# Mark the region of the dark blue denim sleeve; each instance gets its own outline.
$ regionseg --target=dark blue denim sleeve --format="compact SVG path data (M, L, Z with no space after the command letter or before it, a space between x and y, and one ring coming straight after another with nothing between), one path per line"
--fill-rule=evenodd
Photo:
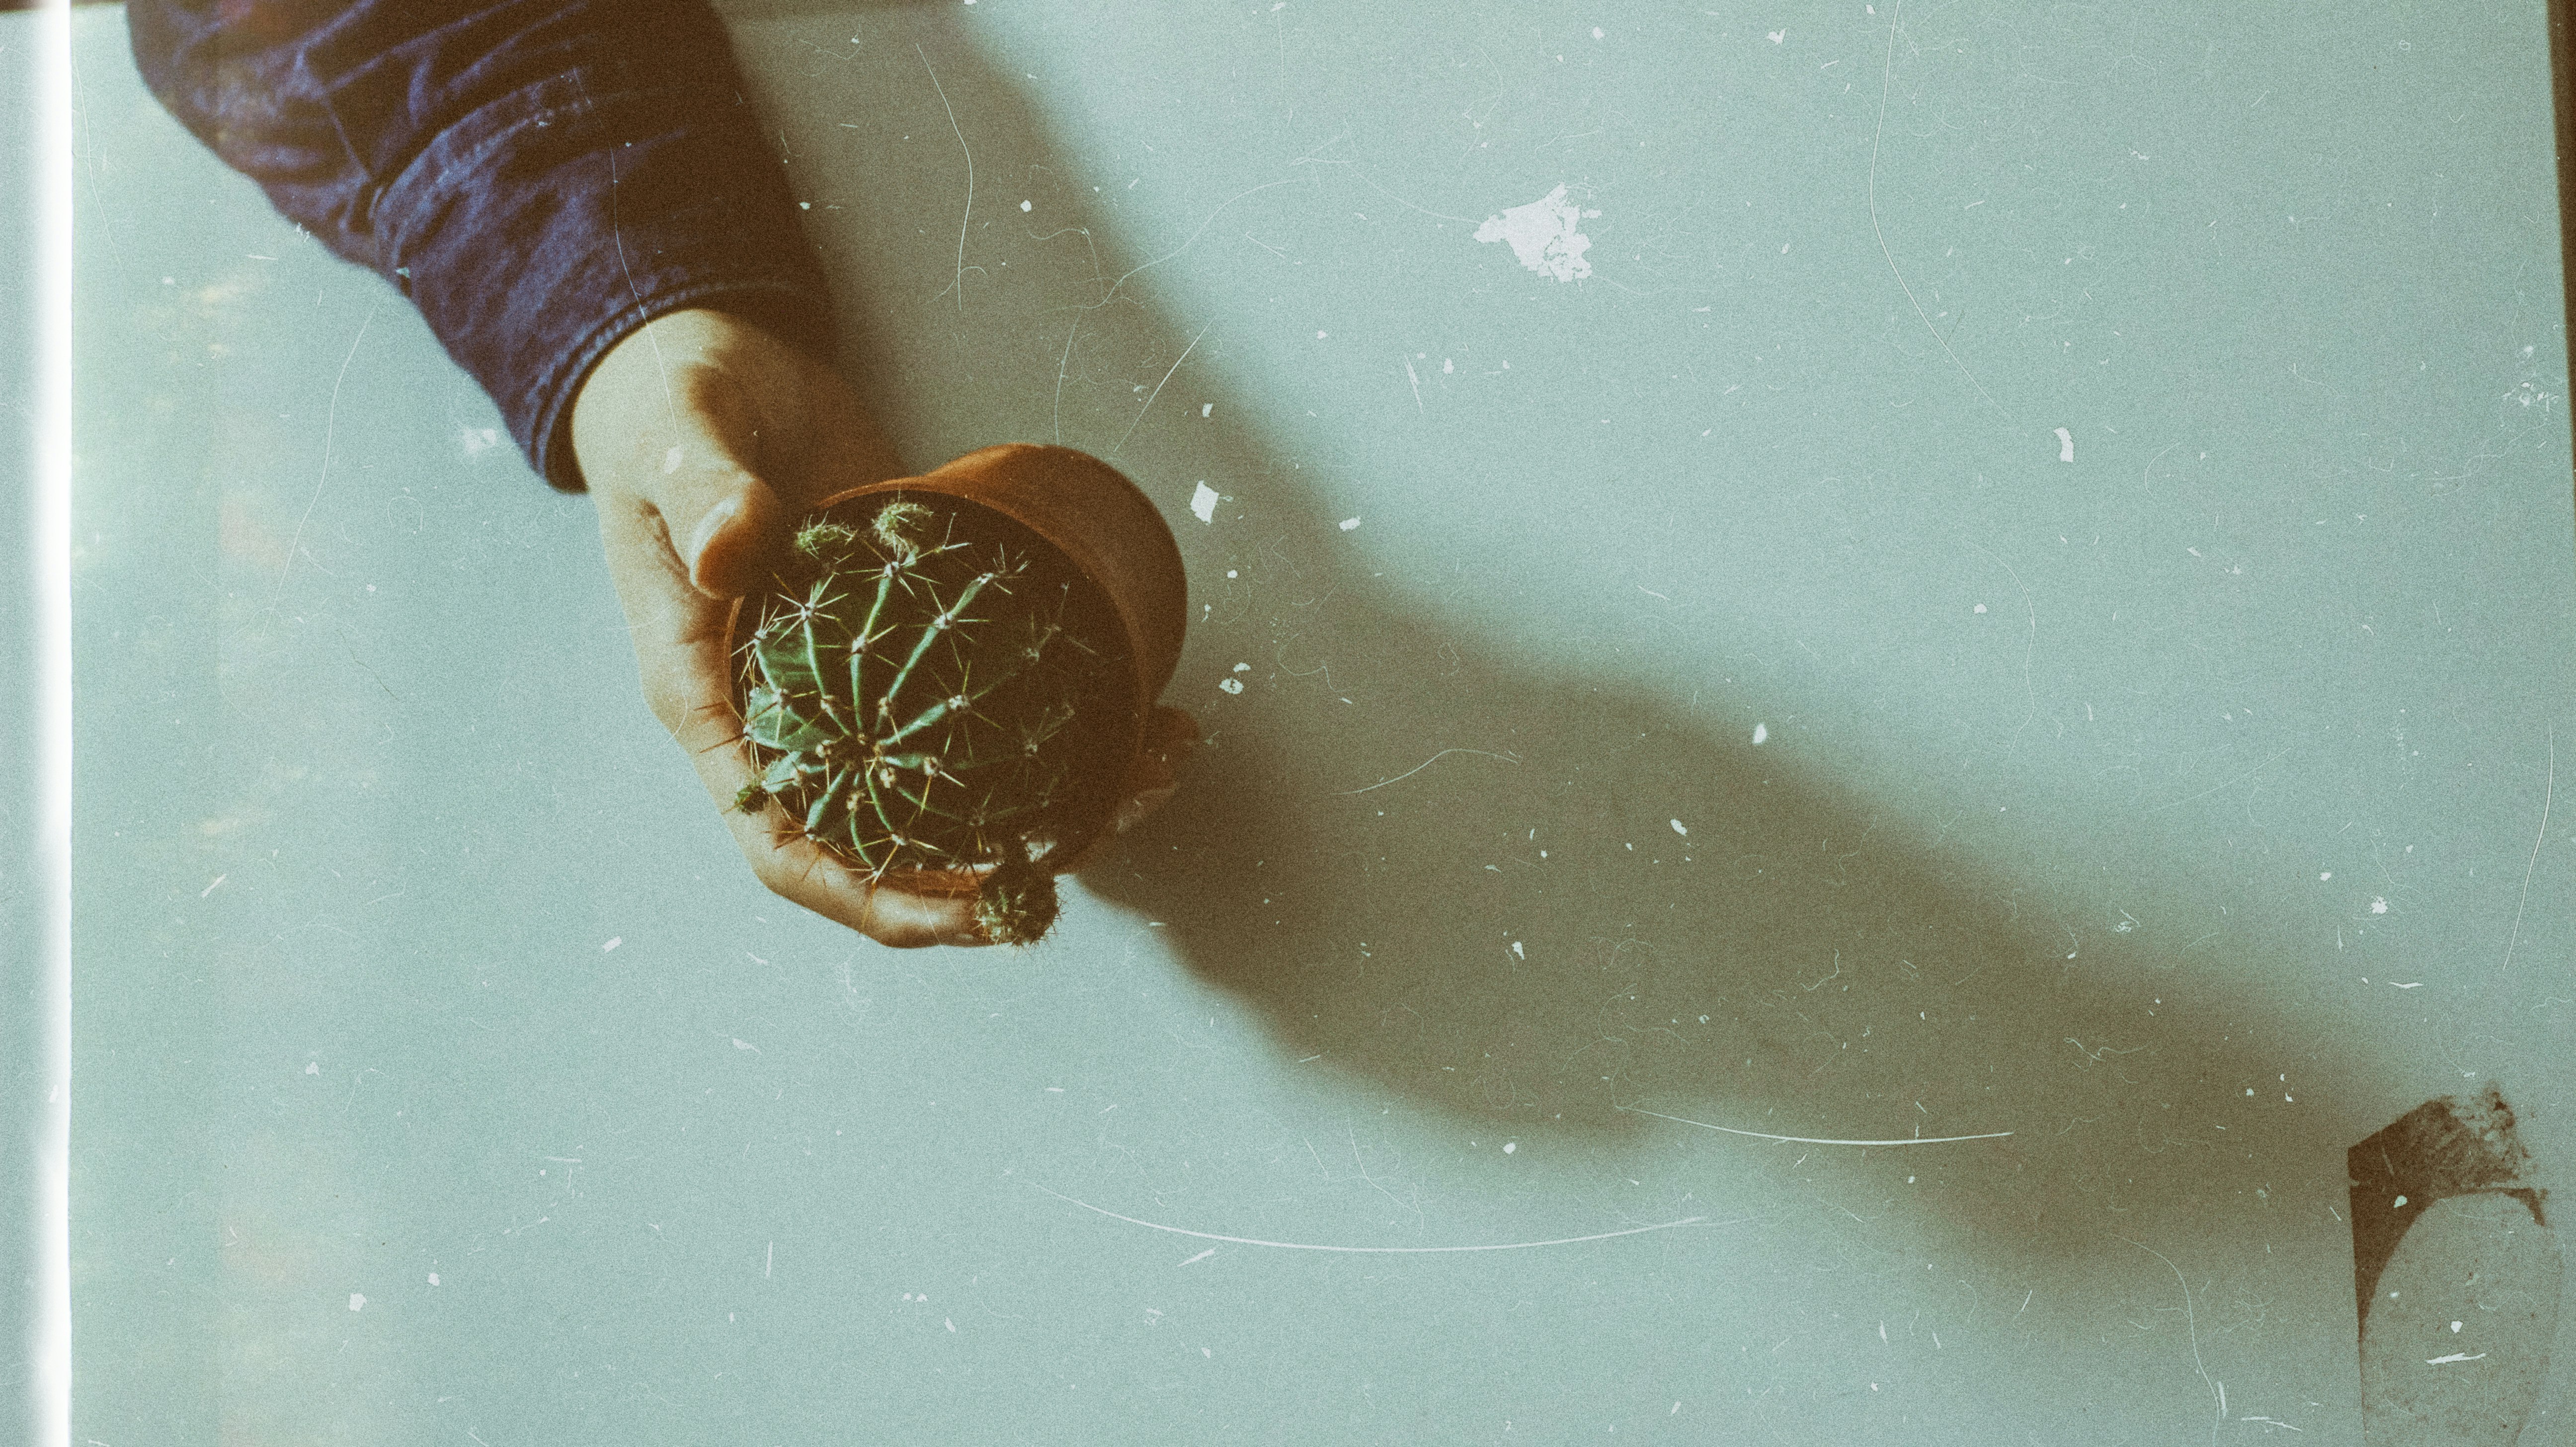
M686 307L713 307L746 315L824 356L833 343L828 287L795 215L781 162L763 142L719 21L697 0L129 0L128 15L136 62L155 95L228 164L255 178L278 208L339 255L378 271L411 298L453 358L491 393L531 465L555 487L581 487L569 440L570 403L592 364L649 317Z

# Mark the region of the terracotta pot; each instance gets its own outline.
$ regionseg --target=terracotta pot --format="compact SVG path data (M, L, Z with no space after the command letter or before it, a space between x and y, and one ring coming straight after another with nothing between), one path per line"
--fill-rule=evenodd
M1010 442L969 452L922 476L888 480L839 491L817 502L810 513L880 494L946 497L980 505L1025 526L1062 552L1104 595L1123 629L1133 669L1134 695L1121 742L1110 751L1122 778L1135 767L1147 720L1176 666L1186 627L1186 583L1175 539L1156 506L1122 473L1086 453L1058 446ZM888 883L933 897L974 894L983 870L898 870ZM1039 862L1059 871L1083 854L1109 822L1110 810L1067 831ZM756 617L747 599L733 611L728 652L741 648ZM745 706L738 677L735 707Z

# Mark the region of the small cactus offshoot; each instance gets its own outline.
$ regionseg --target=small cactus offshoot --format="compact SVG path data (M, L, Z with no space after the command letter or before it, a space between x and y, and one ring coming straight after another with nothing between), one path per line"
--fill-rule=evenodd
M1030 944L1049 929L1059 909L1050 861L1113 805L1125 760L1104 757L1133 725L1132 670L1108 605L1062 555L1020 525L970 504L900 496L862 498L800 528L792 560L757 603L757 623L736 659L756 776L735 801L750 811L775 798L806 833L879 880L902 870L978 870L975 922L995 942Z

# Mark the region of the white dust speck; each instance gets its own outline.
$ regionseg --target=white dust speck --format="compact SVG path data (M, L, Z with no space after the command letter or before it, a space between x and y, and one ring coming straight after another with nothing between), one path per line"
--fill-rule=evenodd
M1974 606L1973 613L1981 615L1988 612L1987 606L1983 603L1979 603Z
M2384 914L2388 912L2389 906L2388 901L2383 897L2374 897L2370 906L2370 912L2374 914Z
M1669 821L1672 828L1677 835L1687 837L1689 831L1678 818Z
M1517 1146L1517 1142L1507 1142L1502 1148L1505 1154L1512 1154L1516 1152Z
M2320 873L2319 878L2321 882L2332 879L2332 871L2325 871Z
M1203 522L1212 522L1214 509L1221 498L1220 494L1210 487L1202 480L1197 484L1190 506L1193 515Z
M957 1330L954 1325L953 1319L943 1318L947 1331L954 1334ZM973 0L968 0L968 3L973 3Z
M1346 532L1354 530L1360 526L1361 520L1358 516L1342 520L1339 524L1339 529Z
M362 1293L352 1293L348 1300L348 1310L354 1313L362 1310L366 1300Z
M1444 359L1443 374L1454 373L1454 359Z
M2460 1333L2464 1327L2464 1322L2456 1320L2450 1323L2449 1329L2455 1334Z
M602 945L601 949L603 953L614 951L622 945L622 937L613 937Z
M1213 402L1203 403L1201 412L1202 418L1207 418L1212 414L1213 406Z
M308 1063L303 1073L309 1076L319 1075L320 1071L317 1063Z
M1020 208L1024 213L1032 210L1032 202L1024 199L1020 204Z
M497 428L468 428L460 428L459 439L462 452L467 459L473 459L499 445L500 435Z
M1767 37L1774 45L1782 44L1786 33L1785 29L1768 32Z
M218 874L201 893L201 899L210 896L213 891L227 880L229 874ZM372 584L369 588L372 592Z
M1239 673L1248 672L1251 666L1246 662L1239 662L1233 666L1232 672Z
M1576 227L1582 219L1600 216L1599 210L1584 210L1566 199L1567 186L1559 184L1540 200L1509 209L1484 221L1475 234L1477 242L1506 241L1523 267L1563 282L1590 276L1591 268L1584 255L1591 243Z
M2393 1208L2401 1208L2408 1204L2408 1197L2401 1194L2394 1199Z
M810 201L800 201L799 204L800 209L811 210L811 205Z
M1324 330L1319 329L1316 334L1316 338L1320 340L1328 338L1328 332Z
M1764 744L1768 736L1766 723L1757 722L1752 735L1752 743L1757 746Z
M1245 688L1241 680L1231 677L1227 677L1219 680L1217 685L1220 690L1228 694L1241 694Z
M732 1038L731 1042L737 1050L760 1053L759 1048L739 1038Z
M1594 27L1591 32L1592 36L1596 41L1605 38L1605 31L1600 27Z
M432 1272L427 1274L427 1283L432 1286L437 1286L441 1284L439 1273Z
M2066 428L2060 427L2053 430L2061 443L2060 454L2060 462L2071 464L2074 460L2074 444L2070 431Z
M1202 1347L1202 1352L1203 1358L1212 1359L1213 1354L1211 1349Z
M1523 943L1517 940L1511 942L1509 947L1515 958L1525 960L1526 956Z
M666 453L663 464L663 470L666 475L675 472L680 466L684 456L683 447L674 444Z
M2482 1353L2472 1355L2455 1353L2440 1357L2426 1360L2426 1365L2436 1365L2483 1359L2488 1354Z

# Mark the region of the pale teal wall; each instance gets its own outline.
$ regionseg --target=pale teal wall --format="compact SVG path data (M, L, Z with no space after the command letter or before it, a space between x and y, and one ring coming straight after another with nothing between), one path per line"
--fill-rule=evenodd
M2576 1157L2568 1047L2576 894L2554 782L2576 583L2542 7L1641 6L1043 5L740 6L736 36L847 310L847 364L917 468L1014 437L1112 454L1166 509L1191 568L1194 629L1172 693L1212 737L1180 799L1076 891L1060 935L1032 952L884 952L767 896L744 872L678 753L640 707L586 501L547 493L400 299L297 236L142 94L113 11L83 14L79 569L82 1429L101 1442L1362 1442L2168 1442L2289 1423L2317 1442L2358 1439L2343 1148L2432 1094L2500 1080L2554 1181ZM1560 282L1479 229L1564 187L1590 274ZM1683 1122L1803 1138L2010 1137L1875 1149L1746 1139Z

